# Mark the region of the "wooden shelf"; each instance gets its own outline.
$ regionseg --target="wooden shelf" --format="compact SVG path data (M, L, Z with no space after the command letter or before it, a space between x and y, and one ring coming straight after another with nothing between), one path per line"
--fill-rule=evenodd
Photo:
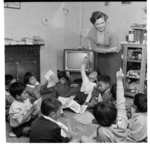
M128 78L136 79L140 79L140 77L136 77L130 76L125 76Z
M125 76L124 82L124 86L125 94L126 95L133 97L134 97L136 93L129 92L131 91L129 90L128 89L126 85L128 77L131 81L130 83L135 82L139 83L139 93L144 93L145 89L145 82L146 78L145 76L147 69L146 71L147 49L147 45L139 44L121 44L121 46L123 50L124 57L123 62L123 72ZM137 49L140 48L142 52L142 56L141 58L143 59L139 60L138 59L136 60L128 57L128 51L132 49ZM130 69L134 66L135 68L135 66L139 66L140 64L140 76L138 75L133 76L127 75L129 70Z
M126 60L129 62L141 63L141 60L128 59Z

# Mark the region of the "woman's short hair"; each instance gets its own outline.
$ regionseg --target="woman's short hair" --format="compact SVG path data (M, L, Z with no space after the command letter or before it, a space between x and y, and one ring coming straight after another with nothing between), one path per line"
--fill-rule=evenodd
M19 82L17 82L13 83L10 87L10 91L9 89L11 95L12 95L15 99L17 94L18 95L20 96L23 92L25 89L25 85L23 83Z
M70 80L69 79L66 74L66 71L63 71L57 70L57 76L60 81L61 78L65 78L66 80Z
M62 104L60 101L55 98L46 98L48 99L44 99L41 105L41 111L43 115L48 116L50 116L48 115L52 112L57 112L59 108Z
M147 95L140 93L139 93L135 95L134 100L134 104L137 108L139 112L147 112Z
M24 84L28 84L29 83L29 79L32 77L35 77L35 74L31 72L26 72L26 74L24 76Z
M93 114L98 123L102 126L108 127L112 125L115 121L117 116L117 110L114 104L110 101L104 101L100 102L95 106L93 110Z
M95 24L96 20L100 18L104 18L105 22L108 18L108 17L105 13L98 11L94 11L96 12L93 12L91 17L90 20L93 25Z

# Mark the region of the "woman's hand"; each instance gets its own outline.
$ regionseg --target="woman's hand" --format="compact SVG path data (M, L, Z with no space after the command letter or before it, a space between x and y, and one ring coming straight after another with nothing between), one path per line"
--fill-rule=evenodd
M107 48L106 53L113 53L121 51L119 50L121 49L117 47L113 47L108 49Z

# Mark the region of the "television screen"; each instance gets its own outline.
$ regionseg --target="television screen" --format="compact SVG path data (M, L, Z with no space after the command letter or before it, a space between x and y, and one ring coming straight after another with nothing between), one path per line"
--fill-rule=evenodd
M92 72L94 69L94 52L90 50L81 50L69 49L65 49L64 57L65 61L64 62L65 70L68 71L79 72L81 68L81 66L83 62L85 56L89 55L90 59L89 63L86 65L86 69L84 69L88 72Z

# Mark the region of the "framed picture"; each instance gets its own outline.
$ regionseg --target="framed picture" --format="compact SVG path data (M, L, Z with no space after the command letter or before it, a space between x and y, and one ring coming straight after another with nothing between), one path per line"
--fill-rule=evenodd
M131 4L133 2L129 1L122 1L122 4Z
M109 5L109 1L105 1L105 6L108 6Z
M21 3L19 2L4 2L4 8L8 8L19 9L21 8Z

